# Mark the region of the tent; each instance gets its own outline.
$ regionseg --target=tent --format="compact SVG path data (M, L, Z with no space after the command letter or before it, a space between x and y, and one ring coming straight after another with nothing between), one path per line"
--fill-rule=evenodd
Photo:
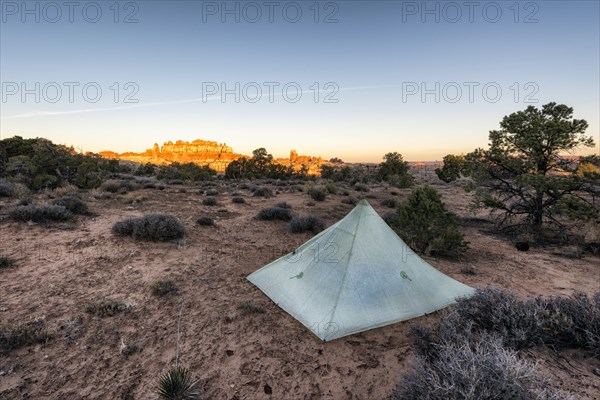
M457 298L473 295L474 289L446 276L423 260L406 245L366 201L362 200L346 217L306 242L293 252L278 259L249 275L247 279L259 288L280 307L307 327L323 341L327 341L427 314L445 307L455 302Z

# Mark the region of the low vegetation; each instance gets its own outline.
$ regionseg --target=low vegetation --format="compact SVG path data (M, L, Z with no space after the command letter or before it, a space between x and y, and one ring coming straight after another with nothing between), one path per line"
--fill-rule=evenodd
M273 197L274 194L273 194L272 190L266 187L257 187L253 192L253 196L256 197L266 197L268 198Z
M167 241L184 238L185 232L185 228L181 222L176 217L165 214L147 214L142 217L136 218L129 218L118 222L113 225L112 231L115 235L126 236L132 235L135 240L161 241Z
M155 296L159 297L163 297L171 295L174 295L178 293L178 288L175 281L169 278L163 278L155 281L150 285L151 293Z
M109 299L105 300L101 300L96 302L88 303L85 308L86 312L96 315L100 317L108 317L113 316L120 313L124 311L128 308L127 305L120 301Z
M516 351L534 346L550 346L554 348L584 348L596 357L600 354L600 291L592 297L579 293L569 297L537 298L521 301L511 292L501 289L488 288L478 290L473 297L461 300L454 306L443 311L437 322L415 325L412 330L417 357L417 361L412 372L405 377L399 387L396 399L460 399L471 398L468 393L487 394L485 398L518 399L564 399L568 397L549 386L546 380L537 375L534 366L518 358Z
M215 224L215 219L209 216L201 216L197 218L196 222L198 225L205 226L214 226Z
M6 324L0 325L0 352L3 353L28 345L40 343L45 343L54 337L53 333L45 327L45 322L42 320L36 320L36 321L20 324Z
M218 204L218 202L216 198L214 197L206 197L202 199L202 204L208 206L213 206Z
M258 220L275 220L290 221L292 218L292 214L291 209L287 208L275 207L268 208L263 208L257 215Z
M63 206L59 205L37 205L29 204L27 205L21 205L14 208L10 213L11 218L18 221L30 221L40 223L63 221L67 221L73 218L73 214Z
M238 204L242 204L246 203L245 198L240 196L236 196L232 198L232 202Z
M62 197L52 200L51 204L65 207L69 211L74 214L85 215L89 213L88 207L86 203L80 198L76 196L66 196Z
M410 195L406 203L399 204L397 210L397 218L392 221L392 226L398 234L412 249L425 254L437 255L445 257L455 258L462 254L468 247L458 227L458 220L455 214L447 211L439 193L431 187L425 186L413 191Z
M202 392L198 386L198 382L192 380L191 374L187 368L179 366L176 366L169 369L159 380L157 390L157 395L160 400L193 400L200 399Z
M0 256L0 270L14 267L16 263L14 259L10 257L6 256Z
M316 234L320 232L325 229L325 224L323 220L319 217L313 216L306 216L293 219L289 225L289 230L293 233L301 233L310 231Z

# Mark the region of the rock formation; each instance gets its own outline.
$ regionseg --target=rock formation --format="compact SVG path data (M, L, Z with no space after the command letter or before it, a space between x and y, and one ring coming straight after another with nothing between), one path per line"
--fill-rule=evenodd
M208 166L218 172L224 172L230 162L246 156L234 153L232 148L224 143L223 144L212 141L196 140L192 142L187 142L178 140L174 143L170 141L165 143L160 147L156 142L152 148L147 149L144 153L132 153L130 152L118 154L110 151L106 151L99 153L106 158L114 158L142 163L150 163L160 165L169 164L173 162L186 163L192 162L201 166ZM309 175L319 175L321 165L330 163L319 157L303 156L299 156L295 150L291 150L289 159L285 158L274 159L274 162L280 164L292 167L294 171L298 172L304 169Z

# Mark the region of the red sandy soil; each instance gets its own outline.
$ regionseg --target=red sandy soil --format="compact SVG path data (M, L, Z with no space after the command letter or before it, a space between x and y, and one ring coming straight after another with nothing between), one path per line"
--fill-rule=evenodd
M307 194L270 186L282 192L269 199L252 197L250 192L221 182L218 206L203 206L197 188L188 187L184 194L174 185L163 190L145 189L97 200L88 193L81 193L96 216L78 218L74 224L42 226L17 222L5 218L15 199L0 200L1 251L17 259L17 267L0 271L0 322L18 324L40 319L56 334L45 344L25 346L0 356L0 399L153 399L157 380L176 360L178 320L180 324L179 362L189 368L211 399L388 399L413 359L409 327L420 319L397 324L324 343L268 299L261 291L245 280L245 276L305 242L312 234L290 234L285 222L259 221L253 218L260 209L286 200L297 214L322 216L330 226L353 208L341 203L342 195L330 195L326 201L313 204ZM474 287L496 286L513 289L520 297L567 295L580 291L590 294L600 290L600 258L587 254L582 258L568 258L554 247L536 248L519 253L508 239L490 233L491 223L473 218L462 228L471 247L461 262L424 257L443 273ZM578 350L556 352L546 349L532 349L522 355L539 362L540 372L550 377L552 384L582 399L600 399L600 361ZM123 218L149 212L161 212L175 215L185 224L189 234L181 242L151 243L111 235L111 225ZM437 185L450 209L463 217L472 217L468 210L469 195L457 185ZM111 317L100 318L84 311L87 303L109 298L129 304L129 310ZM382 214L391 210L378 205L383 198L405 199L410 189L390 190L379 185L368 194L370 203ZM148 285L164 276L176 280L180 294L164 298L153 296ZM237 307L248 300L265 309L264 313L243 314ZM216 227L197 226L194 220L203 213L216 217ZM123 345L137 344L141 350L127 356L120 353ZM232 192L241 191L248 204L231 203ZM477 275L467 275L460 272L466 266L474 267ZM48 196L38 195L34 202L44 202Z

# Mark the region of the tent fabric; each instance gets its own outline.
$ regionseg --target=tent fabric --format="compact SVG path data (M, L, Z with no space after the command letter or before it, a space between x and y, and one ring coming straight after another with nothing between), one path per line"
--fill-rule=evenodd
M366 201L362 200L346 217L306 242L293 252L278 259L249 275L247 279L259 288L280 307L302 323L323 341L327 341L427 314L443 308L455 302L457 298L471 296L475 290L445 275L423 260L406 245Z

